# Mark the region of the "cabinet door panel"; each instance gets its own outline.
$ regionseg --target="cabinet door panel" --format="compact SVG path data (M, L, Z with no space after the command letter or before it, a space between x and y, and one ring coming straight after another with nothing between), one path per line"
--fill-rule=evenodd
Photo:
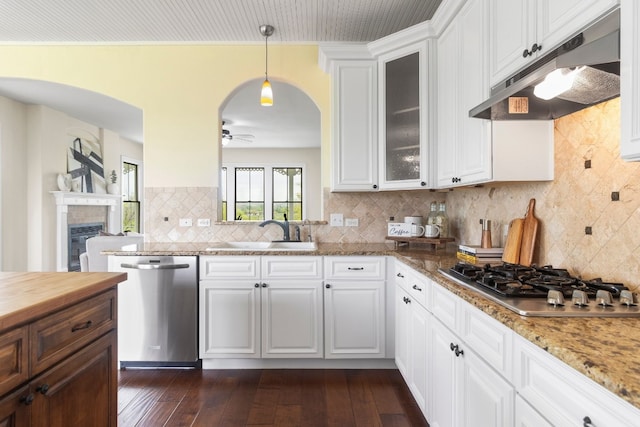
M28 356L28 327L24 326L2 334L0 337L0 396L28 380L29 375Z
M456 358L450 348L451 343L457 344L459 342L456 336L436 319L432 318L429 327L429 343L431 355L430 366L431 377L430 380L430 404L429 411L430 417L428 421L431 427L447 427L456 425L456 411L454 405L456 396L455 393L457 377L456 372Z
M262 326L262 357L267 358L276 357L321 358L323 354L322 303L322 281L269 281L266 286L261 288Z
M332 152L332 191L373 191L377 185L377 95L377 63L373 61L340 61L335 65L333 76L333 101L332 115L333 119Z
M0 400L0 427L18 427L30 425L31 413L31 407L22 402L24 398L29 395L29 390L26 385L1 399Z
M429 324L430 316L426 309L417 304L411 304L411 309L409 323L409 346L410 350L409 375L410 380L408 385L418 405L427 419L429 419L428 409L429 387L428 360L429 344L428 346Z
M35 398L32 404L32 425L46 427L91 426L115 426L117 422L117 379L115 358L116 332L113 331L53 367L31 382ZM46 394L37 390L47 385Z
M326 358L347 358L351 357L360 358L370 358L385 357L385 322L384 297L385 287L383 281L364 281L360 282L352 281L330 281L325 285L330 287L325 289L325 334L327 345Z
M255 286L257 282L244 282L238 283L203 281L200 285L200 358L219 357L256 358L260 356L260 329L259 302L260 288Z
M411 309L409 296L404 290L399 287L396 290L396 303L395 305L396 317L395 363L407 383L410 383L409 374L409 329L410 313Z

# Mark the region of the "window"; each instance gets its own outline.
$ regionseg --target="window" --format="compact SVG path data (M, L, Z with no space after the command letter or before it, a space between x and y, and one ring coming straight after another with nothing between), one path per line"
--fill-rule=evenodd
M141 232L140 226L141 222L140 186L140 173L138 164L126 161L122 162L122 192L123 196L122 203L122 227L123 231Z
M221 179L222 211L223 220L250 221L261 221L269 219L283 220L286 213L288 220L302 220L304 207L303 200L303 168L298 165L241 165L227 164L222 167Z

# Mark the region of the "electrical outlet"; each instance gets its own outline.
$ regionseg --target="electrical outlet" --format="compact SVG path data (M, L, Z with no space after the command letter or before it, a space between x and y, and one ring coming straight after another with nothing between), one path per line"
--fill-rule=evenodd
M192 219L190 218L180 218L179 221L179 226L184 227L188 227L192 226Z
M205 227L210 226L210 219L208 218L199 218L197 221L198 228L199 227Z
M358 218L346 218L345 221L345 225L348 227L356 227L359 225L359 221Z
M330 215L330 225L333 226L343 226L343 214L339 213L334 213Z

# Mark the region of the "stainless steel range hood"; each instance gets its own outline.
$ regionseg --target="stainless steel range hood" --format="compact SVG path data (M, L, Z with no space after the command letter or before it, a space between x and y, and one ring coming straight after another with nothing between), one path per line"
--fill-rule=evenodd
M620 22L619 9L609 15L566 42L555 50L540 58L534 63L492 89L490 98L469 111L469 117L496 120L545 120L554 119L619 96L620 52L619 46L620 32ZM554 70L563 69L569 70L577 67L584 67L577 75L572 88L558 96L549 100L539 98L533 94L534 86L543 81L546 76Z

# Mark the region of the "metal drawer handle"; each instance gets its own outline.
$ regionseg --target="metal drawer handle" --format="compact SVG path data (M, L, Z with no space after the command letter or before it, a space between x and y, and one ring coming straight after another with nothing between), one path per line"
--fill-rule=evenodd
M414 284L412 287L413 289L421 292L422 290L423 289Z
M397 272L397 277L402 278L406 277L403 275L401 275L403 274L399 272L398 274Z
M346 269L354 271L359 271L364 270L364 267L349 267Z
M73 332L75 332L81 330L90 328L92 326L92 322L93 321L89 320L87 322L73 326L71 330Z
M590 417L587 416L583 418L583 427L595 427L595 426L592 422L590 418Z
M182 269L189 268L189 264L138 264L122 263L121 267L126 269L149 270L161 270L168 269L166 270L178 269Z

